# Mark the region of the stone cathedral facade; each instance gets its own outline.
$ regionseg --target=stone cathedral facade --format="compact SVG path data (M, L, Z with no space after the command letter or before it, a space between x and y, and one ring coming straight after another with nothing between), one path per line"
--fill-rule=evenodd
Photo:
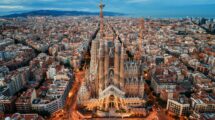
M131 107L136 107L141 106L145 103L144 96L144 87L145 83L143 77L143 64L141 60L131 60L126 53L126 51L122 43L121 44L117 36L114 40L96 39L92 41L91 50L91 57L90 66L86 74L85 81L82 85L79 92L78 99L78 104L86 107L87 109L92 110L96 108L102 110L116 109L117 110L123 109L127 110Z

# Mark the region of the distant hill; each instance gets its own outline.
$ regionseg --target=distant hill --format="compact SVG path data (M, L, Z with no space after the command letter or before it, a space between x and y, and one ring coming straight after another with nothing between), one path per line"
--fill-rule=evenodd
M0 17L7 18L21 17L36 16L86 16L84 15L89 16L99 15L99 13L97 12L93 12L77 11L67 11L51 10L36 10L38 11L33 11L21 13L13 14L2 16ZM104 15L107 16L122 16L125 14L120 13L110 12L104 12Z

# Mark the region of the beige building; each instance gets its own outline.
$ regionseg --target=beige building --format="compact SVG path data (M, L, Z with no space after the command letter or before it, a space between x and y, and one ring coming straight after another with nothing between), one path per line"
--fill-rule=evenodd
M176 87L176 81L167 80L169 79L164 77L162 78L160 78L153 76L151 80L151 85L156 94L158 94L162 91L160 90L167 89L174 90Z
M203 92L200 91L198 94L195 94L191 97L192 105L193 110L197 112L215 112L215 103L214 94L210 94Z
M166 109L171 112L179 116L186 115L190 112L190 105L187 98L184 96L180 96L179 98L175 99L168 99L167 104L167 105Z
M31 112L32 108L31 110L31 104L34 98L35 100L36 96L36 92L35 89L28 89L26 92L22 93L22 95L17 99L15 103L16 107L16 109L18 112L25 113Z

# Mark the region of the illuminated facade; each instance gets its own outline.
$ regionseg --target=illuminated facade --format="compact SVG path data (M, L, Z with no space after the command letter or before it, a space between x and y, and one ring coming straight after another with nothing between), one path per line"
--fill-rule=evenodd
M110 108L116 108L117 110L122 109L126 109L130 106L140 106L144 104L145 100L143 99L144 95L144 84L142 68L142 64L141 60L129 60L125 52L124 46L120 43L118 39L113 40L106 40L98 39L92 42L91 57L91 61L89 70L86 79L79 92L79 103L85 106L89 109L97 108L107 110Z
M110 32L104 32L110 30L110 25L103 25L103 15L100 15L100 31L99 40L98 38L92 41L91 50L91 58L90 65L85 77L85 81L82 85L78 95L78 105L86 107L89 111L94 109L106 111L113 110L127 110L133 107L139 107L143 106L145 102L144 97L144 87L145 83L143 77L144 74L143 69L144 68L143 63L141 59L130 59L126 53L126 49L123 44L120 40L118 36L116 37L107 37L112 36ZM100 8L102 14L102 9L104 6L101 2ZM142 44L142 38L143 40L142 34L139 40ZM142 47L140 44L139 47ZM140 48L139 51L142 49Z
M100 38L92 41L91 52L91 57L90 66L85 77L86 79L81 88L79 92L79 105L85 106L87 109L92 110L96 108L102 110L109 111L107 110L114 109L119 110L123 109L127 110L131 107L137 107L141 106L145 103L144 96L144 87L145 83L143 78L144 72L144 67L143 63L141 59L130 59L126 53L125 47L123 45L117 37L113 40L103 38L103 39Z

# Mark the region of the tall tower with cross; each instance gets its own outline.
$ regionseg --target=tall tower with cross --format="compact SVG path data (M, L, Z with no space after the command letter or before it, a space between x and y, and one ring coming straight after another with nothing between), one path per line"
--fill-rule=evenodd
M105 6L105 4L103 4L102 0L100 0L100 5L99 3L100 11L100 38L103 39L104 35L104 20L103 9Z

